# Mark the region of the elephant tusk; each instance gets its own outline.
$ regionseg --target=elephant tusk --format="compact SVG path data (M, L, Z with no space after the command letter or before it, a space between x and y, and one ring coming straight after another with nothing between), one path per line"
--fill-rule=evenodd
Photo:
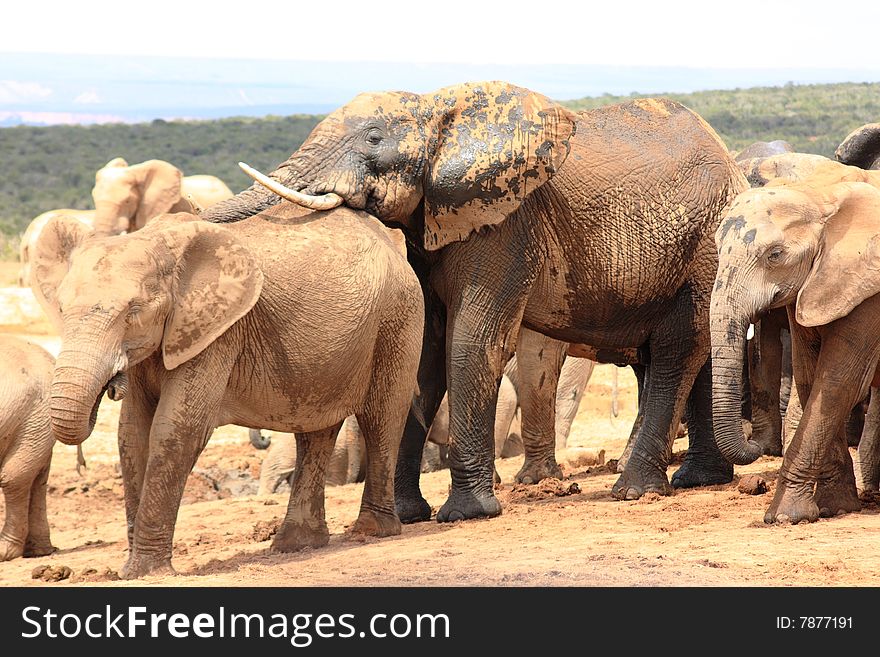
M291 189L242 162L238 162L239 167L252 178L282 198L304 207L315 210L329 210L340 206L343 202L343 198L335 193L330 193L318 196L305 194Z

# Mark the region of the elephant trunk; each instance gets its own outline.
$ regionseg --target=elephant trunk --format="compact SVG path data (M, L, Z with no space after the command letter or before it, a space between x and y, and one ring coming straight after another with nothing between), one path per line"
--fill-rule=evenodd
M112 389L114 398L121 399L127 388L127 379L124 373L114 372L109 360L93 354L84 355L81 350L67 350L61 352L57 360L50 393L50 414L51 426L54 437L62 443L70 445L79 445L90 435L93 430L101 398L108 387Z
M266 210L282 201L282 197L275 193L259 182L255 183L232 198L227 199L208 208L200 215L202 219L216 223L229 223L242 220ZM269 174L271 178L285 186L297 191L304 189L314 177L307 173L310 169L309 160L297 151L286 161Z
M750 316L744 312L739 312L730 295L724 295L718 298L713 294L710 314L711 330L713 422L716 441L720 451L727 460L737 465L744 465L754 462L763 452L762 447L746 438L743 432L741 413L742 409L743 364L746 357L746 333Z
M94 234L100 236L117 235L129 230L130 222L130 218L122 215L120 204L107 201L95 201L96 209L93 230Z

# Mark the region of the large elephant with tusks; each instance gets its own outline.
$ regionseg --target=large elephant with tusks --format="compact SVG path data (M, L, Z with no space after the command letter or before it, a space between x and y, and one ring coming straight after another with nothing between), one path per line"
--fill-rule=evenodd
M619 499L634 499L649 491L671 492L666 472L671 440L686 405L692 446L672 485L689 486L730 481L733 472L712 441L708 306L717 260L712 237L727 201L748 186L720 139L699 116L678 103L660 99L643 99L577 114L537 93L502 82L464 83L423 95L400 92L362 94L325 118L291 156L257 184L202 214L212 222L237 222L287 198L317 210L343 204L367 211L406 233L410 262L422 281L427 307L418 394L405 430L396 472L396 501L402 521L429 519L431 511L418 486L424 435L447 388L449 396L452 488L436 519L446 521L498 515L502 509L493 492L493 427L499 381L521 325L563 342L596 346L600 362L605 349L642 348L650 355L645 391L648 402L630 460L611 492ZM556 436L549 430L524 442L529 478L537 482L556 465L550 456ZM553 354L556 365L545 384L553 391L564 354ZM553 427L553 404L547 404L545 427Z

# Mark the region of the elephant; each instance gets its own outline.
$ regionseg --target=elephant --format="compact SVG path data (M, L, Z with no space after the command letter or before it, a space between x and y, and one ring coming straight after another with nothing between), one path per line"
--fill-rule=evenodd
M360 513L351 531L376 536L398 535L401 526L394 507L394 470L399 442L416 387L424 311L420 283L405 260L402 237L366 213L344 208L317 214L291 204L282 204L239 224L224 228L189 215L163 215L132 234L106 237L91 235L65 216L48 221L34 255L34 293L63 337L51 386L50 424L57 441L78 445L90 435L104 390L112 400L122 400L118 436L130 550L121 575L130 578L158 572L172 572L172 538L185 481L215 427L233 423L296 433L299 462L286 514L272 546L284 552L325 545L330 540L324 514L324 479L337 432L346 416L356 414L366 441L367 472Z
M4 366L4 381L0 398L0 486L3 490L5 501L5 521L0 534L0 562L23 556L28 557L49 555L56 549L51 544L46 502L47 484L54 442L50 427L49 394L54 365L53 357L39 346L11 336L0 336L0 361Z
M519 379L515 354L508 363L500 385L496 413L494 440L495 446L495 458L515 456L522 453L521 428L516 416L519 406L517 387ZM595 364L588 359L569 356L564 363L557 390L556 423L557 449L564 448L582 396ZM349 416L344 422L331 458L326 482L332 486L363 481L362 437L355 416ZM261 468L259 494L272 494L281 482L289 478L294 471L296 462L296 447L292 436L275 436L271 441L270 450ZM436 447L436 454L430 455L425 451L422 466L422 473L448 467L445 457L449 434L448 398L445 396L427 433L427 442ZM260 445L270 442L260 436ZM259 430L251 430L259 435Z
M868 123L851 132L837 148L835 152L836 159L841 163L869 170L880 170L880 123Z
M754 317L771 308L786 308L791 334L794 387L804 412L784 456L774 498L764 518L766 522L788 521L795 523L860 509L844 426L850 410L866 395L872 382L877 383L877 364L880 357L880 335L874 319L880 312L880 278L874 274L880 269L877 245L880 241L876 218L880 212L880 174L828 161L802 180L772 180L764 187L743 192L733 202L716 234L720 265L711 299L714 420L720 450L737 465L752 462L762 453L761 446L730 430L738 427L740 382L746 326Z
M782 140L775 140L770 142L762 141L754 142L735 155L734 160L739 163L756 158L763 158L783 153L794 152L794 149L789 142Z
M18 283L20 287L30 287L30 255L36 242L39 238L40 233L48 220L55 216L66 215L76 219L89 229L93 228L95 216L95 210L58 209L44 212L31 221L21 238L19 250L20 264Z
M436 518L441 522L498 515L502 509L493 491L493 429L499 382L522 326L565 343L587 344L599 350L652 348L646 383L648 404L631 460L611 491L617 499L634 499L649 491L672 492L666 472L668 443L693 387L691 448L672 485L689 486L730 481L734 474L711 440L708 302L717 262L712 239L724 206L748 185L717 134L696 113L669 99L641 99L577 114L537 93L504 82L462 83L423 95L403 92L363 93L322 120L298 150L270 174L236 196L206 210L202 217L218 224L242 220L285 199L316 208L344 205L368 211L406 234L410 263L421 279L427 306L418 396L409 416L401 445L396 480L397 511L404 523L428 519L432 511L419 490L419 474L425 434L448 387L452 487ZM554 445L553 404L545 406L542 435L523 439L526 457L537 477ZM561 358L545 382L552 398Z
M163 160L150 160L130 166L123 158L115 158L97 172L92 195L95 206L94 230L103 236L139 230L152 218L164 213L189 212L201 210L233 196L231 190L217 177L206 175L184 176L178 168Z
M350 415L344 421L339 431L327 468L326 483L333 486L364 481L366 474L366 464L363 435L355 415ZM275 435L268 447L269 451L261 466L258 495L267 495L275 492L280 484L285 481L292 484L296 463L296 440L294 434Z

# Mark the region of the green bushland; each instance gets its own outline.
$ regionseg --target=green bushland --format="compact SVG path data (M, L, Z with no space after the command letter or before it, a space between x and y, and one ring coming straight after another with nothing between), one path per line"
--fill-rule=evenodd
M272 169L300 145L322 116L296 115L284 117L238 118L204 121L157 121L136 125L114 124L87 126L17 127L0 129L0 160L4 174L0 179L0 233L13 239L0 240L0 259L14 252L15 239L35 216L47 210L65 207L84 209L92 207L91 193L95 171L118 155L132 164L150 159L167 159L187 174L214 174L237 192L251 183L235 164L241 159L263 170ZM781 139L789 141L796 150L833 157L834 149L851 130L865 123L880 120L880 83L846 83L823 85L802 85L698 92L689 94L659 94L682 102L703 116L733 150L738 150L755 141ZM607 95L563 102L574 109L588 109L645 96L636 94L624 97Z

